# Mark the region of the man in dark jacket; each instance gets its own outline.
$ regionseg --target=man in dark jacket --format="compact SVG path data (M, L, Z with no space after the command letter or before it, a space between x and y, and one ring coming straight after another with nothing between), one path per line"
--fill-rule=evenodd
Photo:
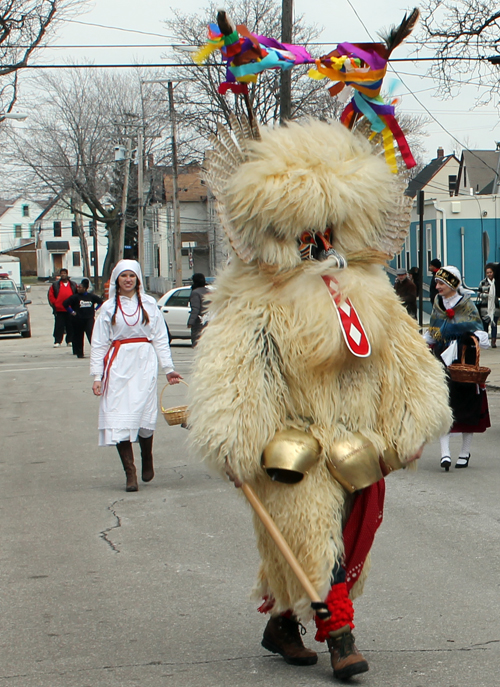
M438 259L433 259L429 265L429 271L432 272L432 276L429 289L429 294L431 305L433 304L437 293L436 283L435 276L437 272L441 267L441 261Z
M95 310L102 306L103 300L95 294L88 292L89 284L89 279L83 279L81 283L77 288L77 293L65 300L63 305L67 310L72 318L73 328L73 353L79 358L84 358L84 335L86 334L89 344L91 340L95 317Z
M399 296L407 310L408 314L415 319L417 318L417 307L416 302L417 288L413 281L409 279L406 269L398 269L394 287L397 295Z
M205 323L203 319L206 307L203 301L204 296L209 292L206 286L205 276L201 273L195 273L192 277L192 290L190 298L190 304L191 310L187 325L191 330L191 336L192 346L195 347L203 330Z
M53 337L54 335L54 347L59 347L63 340L66 331L66 343L69 347L72 341L72 325L70 316L63 304L65 300L75 293L77 289L76 283L70 280L68 274L68 270L64 268L60 270L59 280L51 285L48 292L48 299L53 311L55 319Z

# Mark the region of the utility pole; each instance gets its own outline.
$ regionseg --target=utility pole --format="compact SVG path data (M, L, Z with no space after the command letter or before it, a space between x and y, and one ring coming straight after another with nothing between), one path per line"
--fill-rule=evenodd
M286 70L281 70L280 95L280 122L282 126L286 121L291 119L291 69ZM292 43L293 23L293 0L282 0L282 16L281 39L281 43Z
M420 189L417 193L417 211L419 218L419 240L417 250L418 248L418 264L419 274L418 278L419 300L419 318L418 318L420 329L423 325L423 282L424 250L424 191Z
M99 291L99 267L98 244L97 225L97 221L94 219L92 222L93 248L94 258L94 285L95 291Z
M118 246L118 260L123 259L124 255L125 235L126 215L128 195L129 175L130 169L132 140L129 136L127 140L125 164L125 168L121 207L121 216Z
M138 254L138 260L144 280L145 277L145 256L144 233L144 181L144 135L142 130L140 129L137 135L137 147L138 181L138 213L137 222L138 234L137 238Z
M178 186L178 168L176 138L176 127L172 81L168 81L169 112L171 121L172 168L173 203L174 231L173 237L174 241L175 275L175 284L177 287L182 286L182 254L181 252L182 244L180 218L180 212Z

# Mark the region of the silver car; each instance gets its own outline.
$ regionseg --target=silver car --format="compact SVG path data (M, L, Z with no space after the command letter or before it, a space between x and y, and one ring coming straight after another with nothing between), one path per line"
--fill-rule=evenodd
M190 310L190 304L191 286L185 287L178 287L169 291L160 298L157 303L158 307L161 311L170 333L170 337L173 339L177 338L190 340L191 336L191 331L187 326Z

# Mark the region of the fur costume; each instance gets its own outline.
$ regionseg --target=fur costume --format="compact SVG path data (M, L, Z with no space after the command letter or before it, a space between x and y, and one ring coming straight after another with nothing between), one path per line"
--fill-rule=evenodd
M190 403L191 436L196 449L223 474L226 460L236 475L254 488L323 599L329 594L333 568L343 557L342 528L350 498L329 472L325 462L334 442L349 432L361 431L381 453L388 446L394 447L404 463L425 443L447 432L451 423L444 372L428 350L413 319L406 314L382 268L399 230L390 236L404 205L401 184L364 138L335 123L309 122L260 131L261 139L244 142L240 154L227 132L222 134L228 155L213 154L206 177L220 204L221 218L236 253L218 277L211 299L210 320L197 348ZM274 600L273 615L291 610L299 619L308 620L312 614L308 597L256 517L254 521L261 564L255 593ZM320 441L322 456L300 483L293 485L272 482L261 466L262 451L278 431L287 428L307 429ZM357 310L371 344L371 356L358 358L347 349L323 274L336 278L342 297L348 297ZM297 242L303 232L324 232L327 227L333 229L332 247L346 257L349 266L342 270L334 254L322 261L301 261ZM217 164L231 164L235 165L223 180L216 178ZM352 598L361 592L368 565L351 591Z

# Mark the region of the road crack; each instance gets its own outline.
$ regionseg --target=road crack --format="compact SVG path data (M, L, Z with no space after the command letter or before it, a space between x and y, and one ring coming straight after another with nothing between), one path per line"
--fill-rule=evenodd
M107 510L110 511L115 518L117 522L111 527L107 528L100 532L100 538L104 540L115 553L120 553L120 551L115 545L110 538L109 535L113 530L121 527L121 519L117 513L115 509L115 505L124 499L118 499L109 506Z

